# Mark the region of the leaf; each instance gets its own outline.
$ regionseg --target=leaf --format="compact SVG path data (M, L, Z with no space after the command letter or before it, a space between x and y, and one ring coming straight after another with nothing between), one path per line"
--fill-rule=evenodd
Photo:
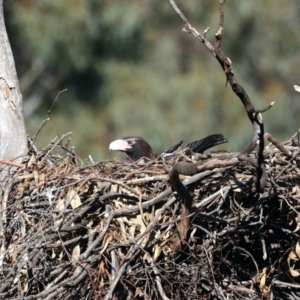
M296 243L296 247L295 251L298 257L298 261L300 257L300 247L299 242Z
M67 201L69 204L69 201L73 209L74 209L82 205L81 200L79 196L76 191L72 189L70 190L69 191L67 195Z
M293 232L297 232L300 228L300 215L298 214L296 218L295 219L295 220L297 224L297 225Z
M80 247L78 243L73 249L72 252L72 258L75 258L73 259L78 260L79 257L81 252L80 249Z
M129 233L132 238L136 237L135 236L136 224L133 223L129 228Z
M293 187L292 192L292 194L297 195L299 195L300 194L300 190L299 186L295 185L297 186Z
M65 203L63 199L59 198L58 198L55 205L55 208L62 211L65 209Z
M36 166L36 156L34 153L29 160L27 164L27 167L30 168L32 168L35 164Z
M33 172L35 184L37 187L39 183L39 175L37 171L35 169Z
M262 290L265 286L266 282L266 278L267 278L266 274L263 274L260 281L260 287Z
M119 191L118 187L120 186L116 184L112 184L110 188L110 192L113 193L118 193Z
M288 262L291 260L295 260L295 261L299 260L295 252L292 250L289 254L288 258Z
M39 173L39 179L38 177L39 184L38 182L39 190L42 190L43 189L46 182L45 179L45 173L41 173L40 175Z
M157 261L157 260L159 257L162 251L161 247L160 246L156 244L154 247L153 260L154 262Z
M126 231L125 226L123 219L124 218L117 218L115 219L119 222L122 236L125 243L128 243Z
M296 270L292 269L294 268L289 268L290 274L294 277L299 277L300 275L300 273Z

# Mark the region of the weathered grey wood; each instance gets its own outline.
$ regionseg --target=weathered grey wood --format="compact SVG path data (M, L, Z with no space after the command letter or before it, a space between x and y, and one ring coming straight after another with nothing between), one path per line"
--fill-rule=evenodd
M0 0L0 159L12 161L20 161L22 156L25 154L27 149L26 134L24 122L22 102L22 96L20 93L18 80L13 56L7 34L4 21L3 4L3 0ZM0 178L1 174L4 165L0 165Z

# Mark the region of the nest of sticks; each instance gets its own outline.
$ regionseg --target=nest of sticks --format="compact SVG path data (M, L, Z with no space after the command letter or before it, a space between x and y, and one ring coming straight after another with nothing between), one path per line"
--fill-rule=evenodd
M201 35L191 24L173 1L169 1L184 24L183 31L190 34L203 44L218 61L225 74L227 82L243 105L253 128L253 134L246 147L239 153L216 153L206 156L188 157L179 151L168 162L160 157L154 160L141 160L136 162L113 160L84 166L74 152L62 138L42 151L36 150L31 142L28 157L19 168L13 167L2 182L1 190L0 243L0 298L9 299L161 299L281 299L300 299L300 253L299 234L300 224L299 151L299 138L293 137L285 143L279 143L269 134L264 134L264 126L261 114L271 108L273 103L264 109L255 109L250 98L234 76L231 60L221 52L221 42L224 29L224 1L219 1L219 23L214 47L206 40L207 29ZM55 147L60 147L65 154L54 154ZM264 138L272 142L265 147Z
M264 163L268 174L264 193L257 193L255 186L256 169L245 162L218 168L210 167L191 176L180 176L180 180L187 189L193 200L186 235L181 232L181 225L185 223L182 206L183 200L170 186L170 170L179 162L190 160L179 151L169 162L161 159L134 162L117 160L100 162L92 165L80 166L73 152L64 146L65 154L53 154L53 147L32 153L24 163L25 167L12 170L6 179L2 194L0 277L0 298L9 299L240 299L259 299L273 295L279 299L288 299L299 296L300 255L299 234L300 222L299 153L300 149L292 137L287 143L265 146ZM214 160L221 164L239 155L235 153L215 153L198 159L204 165L211 166ZM257 155L255 150L251 156Z

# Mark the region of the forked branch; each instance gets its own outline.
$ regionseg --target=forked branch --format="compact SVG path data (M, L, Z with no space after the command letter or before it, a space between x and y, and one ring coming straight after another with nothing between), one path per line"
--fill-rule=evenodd
M247 163L255 167L257 172L256 181L256 192L260 194L264 192L267 180L267 176L264 164L264 159L263 155L264 147L264 126L261 113L266 111L271 108L274 103L271 103L268 107L261 110L256 110L253 105L250 98L246 92L236 79L233 72L231 60L222 53L221 48L221 44L224 27L224 5L227 0L219 0L219 24L217 32L215 35L215 44L214 48L206 38L207 29L201 35L190 23L186 17L173 0L169 0L170 3L175 11L182 20L184 24L183 31L192 35L206 47L209 51L219 62L232 89L241 101L251 122L253 129L252 137L244 149L238 155L238 161ZM182 218L180 226L181 238L184 239L186 238L189 225L189 216L191 212L192 203L192 199L190 194L182 184L179 178L179 174L186 174L187 168L195 173L201 169L201 165L196 163L196 164L179 163L174 166L170 173L170 182L173 188L179 195L182 199ZM249 157L251 153L257 145L259 145L257 158Z

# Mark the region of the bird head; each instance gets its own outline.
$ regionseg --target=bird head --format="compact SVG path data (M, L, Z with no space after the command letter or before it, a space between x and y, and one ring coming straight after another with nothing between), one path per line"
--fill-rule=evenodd
M137 137L132 136L128 137L125 137L114 141L110 143L109 148L109 152L116 151L120 151L125 153L128 157L134 161L136 161L143 157L145 157L150 159L154 159L155 155L151 147L142 137Z

